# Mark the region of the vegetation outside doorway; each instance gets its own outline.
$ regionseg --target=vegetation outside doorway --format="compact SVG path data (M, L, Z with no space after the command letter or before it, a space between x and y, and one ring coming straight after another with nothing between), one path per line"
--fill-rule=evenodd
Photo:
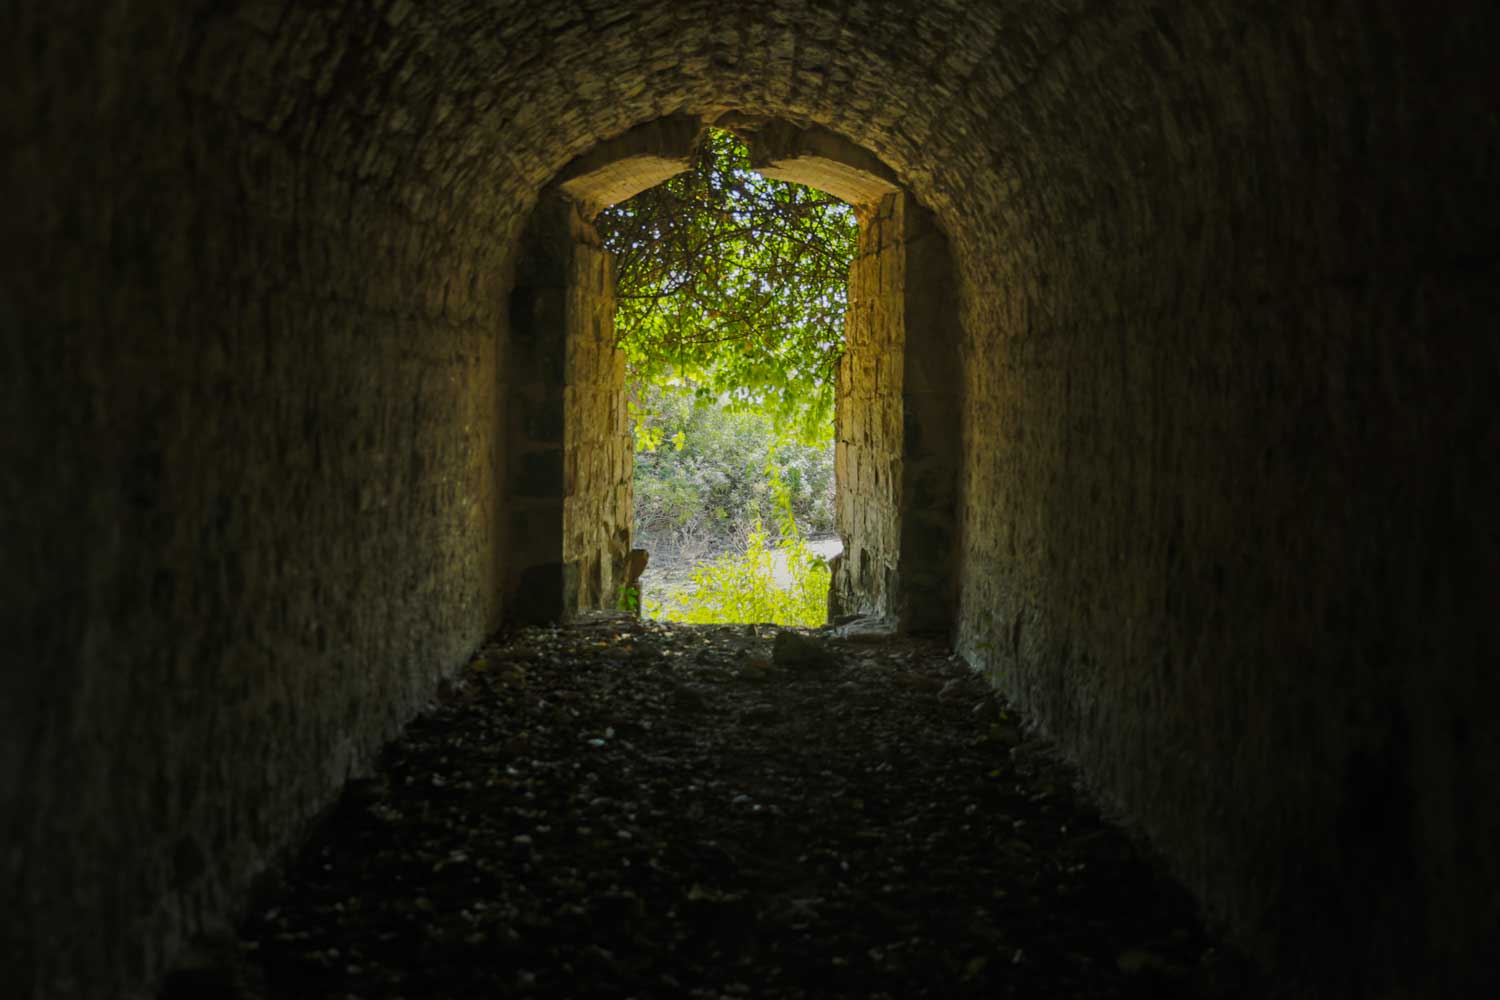
M797 339L780 334L704 362L716 346L704 330L736 333L733 316L699 314L695 338L658 338L653 357L667 370L696 371L705 398L731 406L746 391L775 406L816 411L819 398L834 411L835 499L834 527L845 553L832 567L826 615L874 616L904 630L942 632L952 622L959 442L955 385L959 331L955 273L947 242L932 213L903 190L891 170L866 151L827 131L732 114L717 118L750 148L749 164L764 177L808 184L807 201L843 200L858 222L852 265L833 285L848 296L841 306L827 296L811 305L836 319L813 337L842 348L831 382L819 390L795 387L788 374L811 374L816 364L797 366L778 353ZM628 602L639 553L632 553L635 420L626 401L626 353L615 334L616 313L617 269L632 267L606 244L628 249L674 232L682 246L696 253L707 229L718 227L733 235L744 225L733 202L701 217L664 223L621 241L600 214L650 189L673 196L661 183L691 170L703 153L704 121L677 115L633 129L580 156L543 192L519 247L504 368L514 409L507 449L509 532L508 609L518 620L551 621ZM702 289L740 285L748 301L772 312L785 306L741 266L717 271L668 263L657 271L667 289L696 281ZM672 304L658 291L625 307L650 314L655 335L667 328L664 317L695 310ZM668 454L681 427L662 428L656 454ZM776 524L771 503L762 503L763 523Z
M628 365L627 387L636 451L634 486L636 543L651 550L653 562L640 589L623 583L618 603L665 619L697 622L758 621L812 625L825 621L829 572L824 559L841 548L833 534L835 378L843 347L848 275L859 229L850 206L820 190L765 178L751 168L747 149L729 132L711 129L702 134L692 169L602 212L595 224L617 264L615 331Z

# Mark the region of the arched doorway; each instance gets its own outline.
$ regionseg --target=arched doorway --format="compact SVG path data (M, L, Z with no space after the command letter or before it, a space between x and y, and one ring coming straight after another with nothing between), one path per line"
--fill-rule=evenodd
M944 631L950 626L956 534L955 497L960 450L957 364L958 318L953 267L945 238L933 218L874 155L826 130L731 114L715 121L747 142L755 168L766 176L819 188L853 205L860 224L859 245L851 271L844 354L838 374L836 448L837 479L836 524L846 552L834 575L831 605L835 612L881 617L908 631ZM576 159L542 194L521 243L512 298L509 366L512 406L509 416L513 570L508 586L512 610L521 619L547 620L609 606L622 579L630 543L632 449L623 399L624 363L613 342L613 266L591 223L599 211L686 169L703 121L678 116L640 126Z

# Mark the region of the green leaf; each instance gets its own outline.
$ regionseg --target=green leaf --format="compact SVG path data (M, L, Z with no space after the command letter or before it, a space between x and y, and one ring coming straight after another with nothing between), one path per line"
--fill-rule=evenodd
M851 208L819 191L765 179L750 169L746 148L727 132L708 130L697 156L695 168L602 213L597 223L606 246L617 255L617 332L633 378L658 385L675 378L693 382L702 398L730 398L730 405L763 409L805 441L830 440L834 376L842 349L847 277L858 233Z

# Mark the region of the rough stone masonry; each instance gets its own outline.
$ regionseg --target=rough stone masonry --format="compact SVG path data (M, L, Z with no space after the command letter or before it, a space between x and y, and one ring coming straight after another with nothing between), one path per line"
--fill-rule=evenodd
M1490 985L1500 918L1497 533L1500 375L1495 5L1486 2L1151 0L710 3L706 0L356 0L193 2L11 3L1 17L5 280L0 301L0 550L5 660L0 675L0 966L11 995L101 997L144 992L187 943L232 921L249 888L490 631L517 616L505 597L525 546L511 485L562 470L511 444L512 415L535 418L512 329L524 226L542 193L573 160L636 126L679 115L713 121L730 112L824 130L864 150L926 211L951 252L957 376L944 386L956 429L951 635L966 659L1045 725L1104 797L1154 841L1204 906L1266 963L1324 996L1465 996Z

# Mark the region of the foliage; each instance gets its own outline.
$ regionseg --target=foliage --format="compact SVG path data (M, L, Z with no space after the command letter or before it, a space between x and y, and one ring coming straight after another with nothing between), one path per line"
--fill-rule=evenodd
M705 562L693 570L691 587L668 594L665 601L657 602L647 597L648 616L662 620L701 624L724 623L770 623L816 627L825 623L830 574L828 566L810 551L802 537L793 530L790 541L774 551L767 546L767 531L758 517L754 520L745 552ZM779 587L775 573L778 556L784 560L791 586Z
M773 452L764 468L782 543L774 552L768 545L768 532L758 515L754 518L744 553L724 556L694 568L691 586L669 594L664 602L647 601L649 616L664 620L703 624L745 622L813 626L825 624L830 568L810 551L796 523L792 490L781 474ZM789 586L777 585L776 563L782 561Z
M635 613L639 610L640 598L639 587L630 585L622 585L617 589L615 610Z
M654 551L695 547L717 550L742 539L744 528L761 512L779 509L768 467L786 492L795 527L802 533L830 530L833 517L833 458L831 445L811 446L782 434L776 422L763 412L730 409L678 387L646 386L639 389L647 401L647 413L636 425L641 448L635 457L635 533L641 545Z
M689 384L699 396L738 410L760 409L807 441L827 441L831 431L834 373L842 349L847 277L858 228L849 206L817 190L764 178L750 169L746 148L728 132L707 130L692 169L603 212L596 223L607 247L616 254L618 278L616 328L634 378L657 385L674 378Z
M745 550L695 567L691 585L645 605L650 616L689 622L737 621L822 624L830 572L803 542L803 531L831 528L833 483L832 448L833 377L842 348L847 276L858 228L848 206L811 189L767 180L750 170L746 149L730 134L709 130L696 157L694 169L601 214L597 226L618 261L616 326L632 379L631 405L638 452L635 465L636 535L650 548L682 548L689 539L720 550L748 524ZM760 514L774 508L774 523L768 528ZM778 567L791 586L778 587Z

